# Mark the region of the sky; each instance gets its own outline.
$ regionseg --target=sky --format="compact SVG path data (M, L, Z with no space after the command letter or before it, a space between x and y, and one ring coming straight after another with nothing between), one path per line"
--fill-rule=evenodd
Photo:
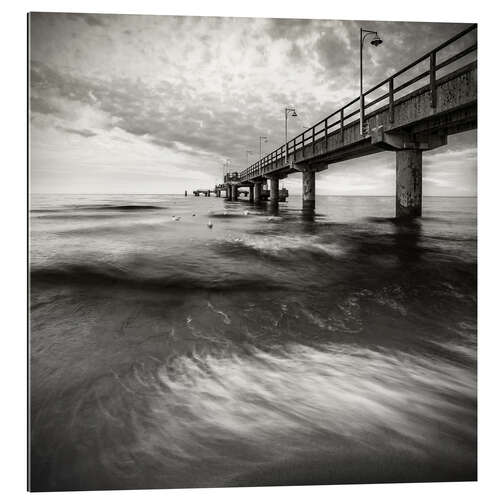
M36 13L30 15L30 180L32 193L183 193L185 189L208 188L221 181L224 161L230 159L233 172L247 167L247 150L250 162L258 160L260 135L269 138L262 151L270 152L284 143L283 108L294 105L298 116L289 120L289 139L355 98L359 91L359 27L378 31L384 43L376 48L368 44L364 51L365 89L377 83L466 27L462 24L238 18ZM423 154L423 182L424 196L476 196L477 145L475 130L448 137L448 145ZM317 193L328 195L393 195L395 191L395 153L385 152L336 164L317 175ZM283 181L292 194L301 194L301 177L299 172Z

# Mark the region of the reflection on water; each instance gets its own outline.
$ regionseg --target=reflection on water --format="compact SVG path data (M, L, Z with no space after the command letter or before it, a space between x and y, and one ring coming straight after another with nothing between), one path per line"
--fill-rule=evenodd
M313 219L300 211L300 199L292 197L277 213L267 208L213 198L159 196L35 197L31 209L31 469L33 490L50 490L399 481L469 480L476 478L476 224L474 199L426 199L423 219L413 223L394 221L392 198L319 198Z

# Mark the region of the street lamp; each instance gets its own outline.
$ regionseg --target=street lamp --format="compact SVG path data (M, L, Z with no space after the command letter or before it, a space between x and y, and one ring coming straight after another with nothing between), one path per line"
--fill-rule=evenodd
M381 39L376 31L366 30L360 28L360 137L364 136L364 107L363 84L363 47L365 39L370 36L373 36L373 39L369 42L376 47L383 43Z
M289 163L288 162L288 158L287 143L288 142L287 135L287 125L288 115L290 112L292 117L296 117L298 116L296 112L295 108L289 108L285 107L285 164Z
M254 151L248 150L246 151L247 157L247 165L249 165L249 155L254 153L252 152Z
M266 144L267 142L267 137L265 136L260 136L259 139L259 161L262 157L262 141L263 139Z

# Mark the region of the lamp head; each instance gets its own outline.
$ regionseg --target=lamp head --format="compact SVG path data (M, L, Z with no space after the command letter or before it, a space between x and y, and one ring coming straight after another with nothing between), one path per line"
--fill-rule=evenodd
M383 43L382 39L377 35L379 34L375 34L375 35L374 39L370 42L372 45L376 47Z
M291 115L293 117L297 117L298 116L295 110L296 109L294 109Z

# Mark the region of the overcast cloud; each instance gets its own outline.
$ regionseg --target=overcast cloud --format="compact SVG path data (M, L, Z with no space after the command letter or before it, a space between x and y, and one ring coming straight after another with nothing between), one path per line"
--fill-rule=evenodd
M269 151L283 143L283 107L294 104L299 116L290 123L290 134L297 134L356 96L358 89L358 26L379 31L385 43L378 48L368 47L365 58L367 88L464 28L459 24L286 20L78 14L31 14L31 186L33 192L114 193L180 193L187 189L210 187L221 179L223 159L230 158L235 171L246 167L246 149L254 152L250 159L257 160L260 134L269 137L264 151ZM424 193L428 195L476 195L476 134L471 132L448 138L448 146L424 154ZM334 165L318 176L318 193L323 194L346 194L393 195L395 188L395 154L380 154ZM292 193L300 193L299 174L288 177L286 184Z

